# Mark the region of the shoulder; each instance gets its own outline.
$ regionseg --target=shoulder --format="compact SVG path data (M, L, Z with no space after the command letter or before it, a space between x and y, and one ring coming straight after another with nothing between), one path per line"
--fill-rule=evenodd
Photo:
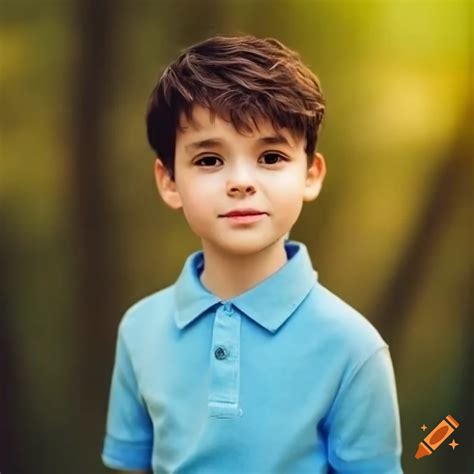
M174 303L174 284L164 288L150 294L144 296L132 304L126 310L121 319L119 325L118 330L121 335L125 337L133 337L133 335L138 335L148 332L162 320L165 314L172 310Z
M321 334L327 344L341 355L345 354L347 358L360 361L366 359L380 348L389 347L375 326L360 312L334 293L318 282L311 293L308 303L310 307L311 319L315 326L316 334Z

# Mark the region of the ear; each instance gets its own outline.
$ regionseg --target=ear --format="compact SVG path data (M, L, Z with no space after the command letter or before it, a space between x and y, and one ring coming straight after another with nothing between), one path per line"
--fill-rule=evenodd
M303 197L303 201L311 201L317 198L321 190L322 186L326 173L326 168L325 161L323 155L319 153L315 153L313 157L313 161L310 167L308 168Z
M182 207L181 197L177 189L176 182L170 176L166 168L160 158L157 157L155 160L154 169L155 180L157 188L163 200L167 205L173 209L178 209Z

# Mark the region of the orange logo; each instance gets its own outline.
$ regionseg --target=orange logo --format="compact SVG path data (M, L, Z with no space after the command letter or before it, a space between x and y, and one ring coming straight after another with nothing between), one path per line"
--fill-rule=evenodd
M431 455L459 426L459 424L451 415L447 415L419 444L414 458L419 459L425 456ZM449 444L453 450L459 445L454 439ZM420 428L424 431L428 428L423 424Z

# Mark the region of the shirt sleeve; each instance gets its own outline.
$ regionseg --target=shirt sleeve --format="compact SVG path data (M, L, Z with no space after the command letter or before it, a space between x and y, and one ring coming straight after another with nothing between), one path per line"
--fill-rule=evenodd
M110 390L105 436L102 453L102 461L106 466L114 469L129 470L151 469L151 462L153 442L153 434L152 423L144 401L140 395L136 378L123 335L123 323L119 328L116 346L115 359Z
M328 419L328 461L335 473L391 474L403 473L400 460L402 449L400 423L394 372L387 344L386 345L377 350L350 375L348 380L342 384L341 389L335 400Z

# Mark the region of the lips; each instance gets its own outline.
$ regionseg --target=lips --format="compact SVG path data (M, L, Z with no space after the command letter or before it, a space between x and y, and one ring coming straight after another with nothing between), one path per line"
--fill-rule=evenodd
M218 216L221 217L226 217L245 216L258 215L263 214L267 214L266 212L254 209L235 209L225 214Z

